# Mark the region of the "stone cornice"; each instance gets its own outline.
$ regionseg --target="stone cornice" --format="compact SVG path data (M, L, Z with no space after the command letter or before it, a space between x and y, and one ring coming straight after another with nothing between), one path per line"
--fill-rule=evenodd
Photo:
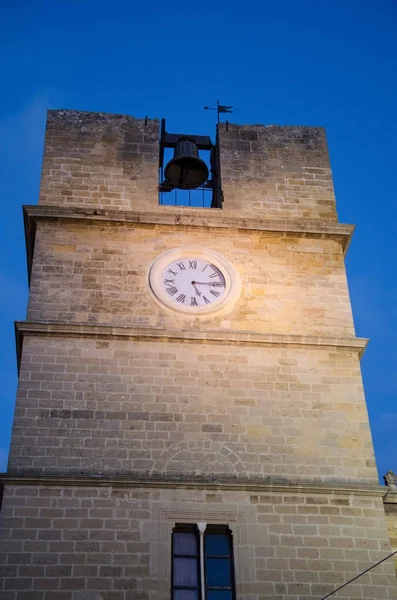
M223 211L219 209L192 209L188 207L170 207L162 206L161 211L155 212L149 210L145 212L96 209L86 209L74 207L63 207L48 205L29 205L23 206L28 268L28 273L30 278L31 267L34 249L36 226L38 220L49 220L53 221L68 220L80 222L86 222L164 225L186 227L197 227L261 231L292 236L331 239L337 240L346 252L355 226L331 221L285 220L264 219L257 217L230 217Z
M385 506L387 505L390 510L396 512L397 512L397 493L393 493L389 492L384 496L384 502Z
M384 495L385 488L379 485L349 484L334 482L325 483L321 482L277 481L223 480L203 480L184 478L136 476L85 475L53 474L55 475L11 473L0 473L0 482L7 485L56 486L123 487L135 488L188 489L223 490L258 492L288 493L349 495L372 496L380 496Z
M70 337L106 339L152 340L170 342L201 343L255 345L285 347L312 348L330 348L336 350L355 352L361 357L368 342L366 338L316 336L312 335L289 335L270 333L259 333L243 331L216 331L212 330L200 331L193 329L189 331L154 328L118 327L107 325L75 324L47 322L15 322L18 365L19 366L24 335L63 337Z

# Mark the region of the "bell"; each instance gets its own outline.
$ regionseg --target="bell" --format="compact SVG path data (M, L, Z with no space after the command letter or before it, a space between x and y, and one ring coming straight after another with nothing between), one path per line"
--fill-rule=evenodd
M176 145L173 159L166 165L164 174L167 181L174 187L187 190L194 189L203 185L208 178L209 174L208 168L204 161L199 156L198 149L195 143L189 140L181 140Z

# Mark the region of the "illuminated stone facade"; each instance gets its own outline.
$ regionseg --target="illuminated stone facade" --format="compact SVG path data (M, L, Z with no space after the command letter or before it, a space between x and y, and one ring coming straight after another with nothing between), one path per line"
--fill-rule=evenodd
M16 325L20 375L9 465L1 515L4 556L0 586L2 600L164 600L170 598L172 530L176 523L226 524L233 534L236 600L299 600L320 598L391 552L375 464L359 364L366 341L355 337L343 257L354 227L338 223L324 131L320 128L222 125L220 135L222 184L225 196L223 210L158 205L158 122L122 116L68 111L49 111L39 206L24 207L31 282L27 321ZM214 250L229 260L241 277L242 295L231 311L201 318L163 309L148 293L148 270L155 258L168 249L191 246ZM397 587L391 560L338 593L337 598L382 600L394 597Z

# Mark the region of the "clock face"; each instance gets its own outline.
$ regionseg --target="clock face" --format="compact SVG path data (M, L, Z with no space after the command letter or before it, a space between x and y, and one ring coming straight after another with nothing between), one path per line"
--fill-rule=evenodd
M149 267L148 276L149 294L163 308L199 318L206 318L215 313L224 314L232 308L240 296L241 290L241 281L238 273L232 264L222 255L212 250L198 247L187 246L168 250L158 256Z
M224 295L226 290L226 283L225 278L221 270L216 266L207 260L200 258L189 257L176 260L168 264L164 269L162 273L161 280L162 289L169 298L171 302L175 302L177 305L187 307L204 307L220 301Z

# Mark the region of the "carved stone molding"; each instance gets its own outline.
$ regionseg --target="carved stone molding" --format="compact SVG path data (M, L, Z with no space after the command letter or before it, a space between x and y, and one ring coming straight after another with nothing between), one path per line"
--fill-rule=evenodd
M76 476L60 474L56 475L43 475L39 473L21 474L23 473L0 473L0 480L6 485L63 487L75 486L133 488L174 489L182 489L218 491L228 490L233 491L292 493L307 493L364 496L383 496L385 488L379 485L361 484L344 484L340 482L317 482L269 480L253 481L245 479L233 480L229 477L225 478L209 479L193 477L183 479L179 478L156 476L114 476L108 475Z
M295 335L255 333L240 331L215 331L211 330L203 331L192 330L190 331L162 329L158 328L117 327L105 325L29 322L15 322L18 366L19 366L24 335L63 337L96 338L138 340L150 340L170 342L232 344L285 347L330 349L356 353L361 357L369 341L365 338L320 336L308 335Z

